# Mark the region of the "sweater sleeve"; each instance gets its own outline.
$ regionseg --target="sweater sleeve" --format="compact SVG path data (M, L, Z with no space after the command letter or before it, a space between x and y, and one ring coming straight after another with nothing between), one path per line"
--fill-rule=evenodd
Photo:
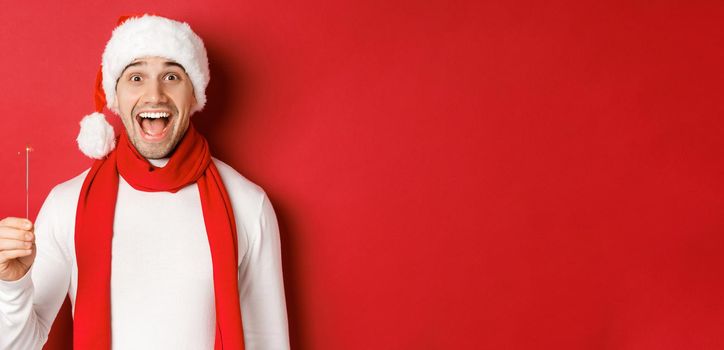
M245 344L246 350L284 350L289 348L288 324L283 279L279 228L273 208L265 193L262 198L259 218L250 236L250 245L247 252L240 265L239 272L239 288Z
M0 350L22 350L41 349L47 338L51 326L60 308L69 289L71 270L71 262L56 235L62 230L55 218L53 192L51 191L40 211L35 223L36 248L37 252L36 257L28 273L17 281L0 281Z

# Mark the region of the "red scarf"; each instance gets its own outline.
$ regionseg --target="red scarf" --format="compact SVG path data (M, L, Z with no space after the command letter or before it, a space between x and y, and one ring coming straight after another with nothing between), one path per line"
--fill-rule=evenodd
M244 348L240 306L239 302L237 268L238 255L237 234L231 203L218 171L212 160L206 140L190 125L185 135L177 146L165 167L159 168L152 166L130 143L125 132L121 133L117 148L104 159L95 162L86 177L81 190L77 208L75 242L78 271L78 285L74 313L74 350L102 350L111 348L111 313L110 300L111 254L114 216L120 175L136 190L176 192L189 184L197 183L200 195L202 210L212 258L216 316L215 350L235 350Z

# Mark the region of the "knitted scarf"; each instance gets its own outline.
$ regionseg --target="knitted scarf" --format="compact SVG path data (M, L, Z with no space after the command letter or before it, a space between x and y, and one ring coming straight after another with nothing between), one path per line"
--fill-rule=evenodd
M117 148L104 159L95 161L86 177L81 190L77 208L75 232L75 245L78 270L78 285L74 313L74 350L102 350L111 348L111 309L110 304L111 258L114 216L120 175L135 189L141 191L160 191L175 192L190 184L197 183L212 259L216 317L215 350L235 350L244 348L237 280L238 247L235 222L230 201L217 168L212 161L207 141L190 125L186 133L173 152L166 166L161 168L154 167L141 155L129 141L125 132L121 133Z

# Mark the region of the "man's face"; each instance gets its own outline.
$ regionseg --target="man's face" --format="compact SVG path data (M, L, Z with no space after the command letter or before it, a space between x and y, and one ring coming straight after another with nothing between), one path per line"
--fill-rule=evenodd
M149 159L155 159L167 157L176 146L188 128L190 120L192 107L197 103L195 98L192 84L184 69L176 63L167 59L159 57L145 57L134 60L123 72L116 85L116 97L112 106L120 116L130 140L140 154Z

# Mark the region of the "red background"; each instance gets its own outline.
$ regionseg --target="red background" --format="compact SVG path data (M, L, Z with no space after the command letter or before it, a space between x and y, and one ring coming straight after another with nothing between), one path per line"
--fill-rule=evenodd
M92 111L92 87L102 50L119 15L147 11L185 20L204 38L210 55L212 75L207 109L193 118L219 157L268 191L281 222L285 279L292 345L296 349L724 349L723 211L724 207L724 88L724 3L717 1L379 1L209 1L189 3L162 0L98 2L16 2L0 10L0 112L1 216L24 216L24 157L16 154L29 142L35 149L31 161L31 210L33 218L51 187L83 171L91 163L75 149L79 118ZM54 327L53 342L67 341L67 321Z

